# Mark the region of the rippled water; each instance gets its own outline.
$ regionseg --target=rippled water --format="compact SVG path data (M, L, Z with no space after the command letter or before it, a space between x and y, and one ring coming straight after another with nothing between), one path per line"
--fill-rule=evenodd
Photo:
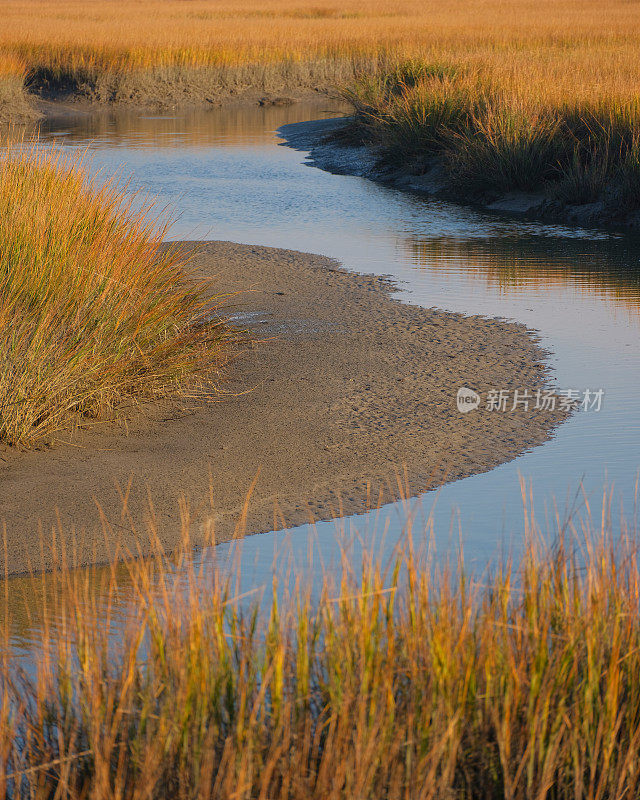
M433 515L435 541L442 550L451 542L452 520L461 532L468 558L485 561L504 545L517 548L523 532L520 476L532 483L539 521L556 506L600 518L603 488L609 485L612 519L617 522L621 507L633 514L640 447L640 350L638 343L640 316L640 239L608 233L521 222L407 194L354 177L332 175L304 164L305 154L281 145L277 132L279 125L336 114L326 104L260 109L228 109L178 116L109 116L49 122L41 135L68 148L88 148L97 167L132 175L131 188L156 196L176 218L169 229L171 239L217 239L290 248L333 256L349 269L394 276L403 297L416 304L517 320L538 331L560 388L603 388L606 396L600 413L579 413L561 426L551 441L490 472L461 480L412 502ZM242 545L247 582L269 581L274 553L286 540L290 549L305 551L309 530L303 528L289 534L267 534L248 538ZM314 533L317 548L328 561L336 552L335 523L321 523ZM386 507L388 546L398 536L407 508ZM372 514L354 520L365 540L376 525ZM229 547L220 546L216 557L224 559ZM26 624L21 635L29 639L33 627Z

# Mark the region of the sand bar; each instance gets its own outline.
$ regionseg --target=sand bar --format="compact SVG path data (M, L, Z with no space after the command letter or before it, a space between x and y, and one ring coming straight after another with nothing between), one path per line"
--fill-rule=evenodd
M233 536L246 494L256 479L244 532L262 532L274 529L274 505L278 507L278 524L290 526L335 515L363 511L372 498L392 499L397 473L406 473L410 493L492 468L545 441L565 415L559 411L496 412L482 409L463 415L456 408L455 395L461 385L483 393L493 388L539 387L545 383L544 353L525 326L407 305L391 297L393 285L384 278L348 273L331 259L298 252L221 242L203 243L194 266L227 291L239 291L232 312L258 341L230 365L225 397L211 403L163 402L130 414L125 422L89 426L52 448L28 452L0 451L0 515L7 529L7 569L11 574L52 565L50 554L41 555L40 534L48 544L52 529L80 564L105 562L121 547L134 547L133 523L144 532L152 499L160 543L171 550L180 539L181 499L191 507L194 544L203 544L213 521L217 542Z

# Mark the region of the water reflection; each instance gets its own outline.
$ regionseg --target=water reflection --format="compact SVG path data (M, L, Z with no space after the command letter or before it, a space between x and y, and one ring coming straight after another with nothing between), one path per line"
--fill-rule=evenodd
M105 115L67 118L42 125L43 140L61 142L66 148L89 148L94 164L108 175L117 170L132 174L131 188L156 195L160 203L180 212L170 231L171 238L221 239L321 253L335 258L352 270L392 275L400 287L399 296L410 302L467 313L512 318L536 330L549 352L556 382L562 387L605 387L606 393L602 413L577 415L561 426L553 440L492 471L445 486L437 493L344 522L348 533L356 528L358 541L370 543L382 529L389 549L401 537L409 512L431 521L434 544L444 553L460 531L469 560L482 564L505 548L517 548L524 531L519 475L532 482L536 516L544 529L559 505L562 515L576 509L597 519L610 504L614 523L621 507L634 514L640 446L640 349L638 345L638 310L640 306L640 244L633 237L518 221L407 194L357 178L332 175L306 166L303 153L281 146L275 130L281 125L341 112L324 101L319 105L266 108L227 109L172 116ZM331 563L339 549L334 522L290 532L251 537L242 544L243 577L252 588L268 587L276 553L290 552L299 565L305 561L310 535L323 563ZM20 613L16 641L25 647L38 640L38 619L29 618L28 601ZM23 579L11 582L10 598L34 597L30 584ZM230 547L219 546L214 557L226 564L235 557ZM54 601L57 589L45 581L40 592ZM127 595L125 573L119 575L123 603ZM603 484L611 489L603 500ZM93 585L102 581L98 570Z
M273 132L279 125L299 122L321 116L325 110L333 116L342 109L346 114L348 108L333 100L296 103L289 106L245 106L216 108L209 111L196 110L179 114L143 114L128 111L85 113L71 110L63 115L53 116L40 123L39 129L42 137L67 143L91 142L92 147L99 147L101 142L110 147L185 148L210 147L213 142L223 143L228 147L256 146L262 144L273 145Z
M625 307L636 317L640 309L640 242L635 238L612 235L601 239L564 238L559 241L545 237L530 237L526 238L505 236L499 238L463 240L450 237L433 239L408 236L404 242L408 258L420 268L446 276L460 271L461 266L476 279L484 281L487 287L498 290L505 296L534 291L538 292L558 288L589 295L595 294L615 304Z

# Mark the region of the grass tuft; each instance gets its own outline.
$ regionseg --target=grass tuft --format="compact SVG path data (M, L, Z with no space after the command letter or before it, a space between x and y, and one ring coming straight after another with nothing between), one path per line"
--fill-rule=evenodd
M30 150L8 150L0 166L0 440L12 445L29 446L50 437L80 417L104 418L125 400L155 397L181 391L193 380L215 381L223 361L228 330L217 311L218 304L205 284L189 280L184 268L189 256L182 250L162 246L163 229L155 223L150 210L133 211L132 202L112 181L102 185L87 174L80 157L67 159L58 151L34 147Z
M517 189L525 190L539 188L555 175L558 163L562 160L565 143L559 133L560 121L553 115L531 113L522 108L513 108L500 103L488 103L482 111L471 116L468 125L461 131L451 131L448 145L444 151L453 181L475 190L490 190L506 191Z

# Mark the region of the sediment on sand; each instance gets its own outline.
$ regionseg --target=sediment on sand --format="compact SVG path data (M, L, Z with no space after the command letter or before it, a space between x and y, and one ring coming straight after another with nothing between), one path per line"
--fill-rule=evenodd
M0 565L11 574L54 565L49 546L54 539L79 564L105 562L127 548L136 550L152 515L161 546L170 551L179 545L182 516L189 505L192 537L197 546L234 537L248 491L253 493L239 533L255 533L366 510L368 506L397 498L399 477L405 492L414 495L445 482L486 471L547 440L566 415L561 410L492 412L484 408L462 415L456 407L456 393L463 385L484 394L491 389L537 388L546 385L545 353L523 325L407 305L392 298L393 284L381 277L348 273L329 258L285 250L220 242L201 244L194 265L201 276L212 276L234 296L235 323L250 330L254 342L233 365L224 398L208 403L161 401L119 422L88 425L54 448L21 453L6 447L0 455L0 517L7 526L7 560Z

